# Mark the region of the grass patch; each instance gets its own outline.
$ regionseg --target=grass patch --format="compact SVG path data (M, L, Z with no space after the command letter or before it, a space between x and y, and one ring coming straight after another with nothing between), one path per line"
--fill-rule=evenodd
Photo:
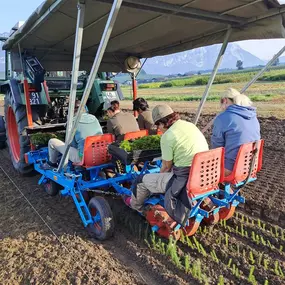
M170 80L166 82L158 82L142 84L139 85L139 88L156 88L173 87L196 86L206 85L209 79L209 75L196 75L194 76L181 78ZM248 71L237 72L227 73L222 73L217 75L214 80L213 84L236 83L245 82L249 81L257 72L257 70L252 70ZM283 66L283 69L275 69L265 72L263 76L259 78L259 81L285 81L285 70Z
M202 97L202 96L197 95L199 96L192 95L188 96L183 95L185 96L144 96L145 99L149 101L176 101L174 102L181 101L200 101ZM258 102L271 101L272 99L276 99L280 98L280 95L272 94L264 94L262 95L250 95L249 98L254 102ZM207 99L207 101L211 101L216 102L220 100L222 96L218 95L210 95ZM132 100L132 96L127 96L126 95L125 100Z

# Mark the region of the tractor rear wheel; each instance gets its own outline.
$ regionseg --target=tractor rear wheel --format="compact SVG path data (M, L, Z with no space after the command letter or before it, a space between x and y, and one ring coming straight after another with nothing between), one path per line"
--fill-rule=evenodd
M89 234L93 237L99 240L105 240L111 237L114 233L114 220L112 211L108 202L102 197L93 197L89 202L88 207L92 217L94 221L94 223L89 225L88 228Z
M22 174L30 174L33 170L33 166L25 163L24 154L30 150L30 143L28 137L25 132L25 129L28 125L26 111L26 106L15 102L14 98L12 96L11 91L8 91L5 96L5 123L7 142L13 166L18 171ZM39 117L36 111L32 109L33 121L37 121Z

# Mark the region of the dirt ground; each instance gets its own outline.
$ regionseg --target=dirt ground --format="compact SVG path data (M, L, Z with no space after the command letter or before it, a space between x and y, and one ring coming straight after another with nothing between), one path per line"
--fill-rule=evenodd
M29 177L21 177L12 167L7 149L0 151L0 284L114 284L255 284L266 284L266 280L271 284L285 284L285 241L284 237L285 229L285 175L285 120L269 116L265 118L260 118L262 133L265 143L263 168L257 181L244 189L243 193L246 198L246 203L232 219L225 224L221 223L212 228L201 228L194 238L177 243L177 252L181 262L187 257L193 265L198 259L201 264L202 275L190 273L180 264L175 263L166 253L162 253L152 239L149 245L145 242L147 226L144 220L135 213L125 207L119 199L109 199L116 219L116 231L114 237L104 242L99 242L89 237L82 224L71 199L58 197L49 197L37 184L39 176ZM183 118L193 119L192 109L174 102L173 107L182 113ZM199 122L200 127L205 126L214 115L205 115ZM253 266L254 268L254 278L256 283L248 280ZM124 102L124 109L130 106L128 102ZM219 283L221 274L225 283Z

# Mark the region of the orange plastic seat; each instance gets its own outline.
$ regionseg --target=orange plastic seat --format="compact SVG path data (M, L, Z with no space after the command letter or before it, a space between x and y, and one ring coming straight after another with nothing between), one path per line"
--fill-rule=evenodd
M224 171L224 148L222 147L195 154L193 159L187 184L187 190L188 196L192 199L196 197L218 189L219 189L218 184L223 181Z
M224 182L233 184L237 184L242 182L248 178L249 174L251 178L256 178L256 174L261 170L262 165L263 147L264 143L263 139L258 141L241 145L238 152L232 173L228 176L224 178ZM251 174L249 173L251 166L252 158L255 152L256 152L255 160L252 169Z
M124 135L124 140L128 140L142 138L140 137L148 136L148 130L139 130L141 131L129 132Z
M84 146L83 157L81 163L74 165L82 166L86 168L90 168L89 167L101 165L109 162L111 158L111 156L108 152L108 145L114 142L114 136L111 134L102 134L104 135L99 135L87 137L85 140Z

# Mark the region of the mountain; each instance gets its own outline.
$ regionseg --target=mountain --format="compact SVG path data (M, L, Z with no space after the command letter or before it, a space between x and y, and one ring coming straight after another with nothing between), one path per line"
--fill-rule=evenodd
M280 64L281 63L285 63L285 56L281 56L279 59Z
M175 54L157 57L148 59L144 66L144 70L149 74L161 74L165 75L182 73L181 74L193 71L212 70L215 63L216 58L219 52L221 45L213 45L211 46L203 47ZM236 69L236 64L237 60L243 60L243 67L252 67L254 66L263 65L264 61L244 50L237 44L231 42L228 46L222 62L219 69L223 69L227 68L232 69Z

